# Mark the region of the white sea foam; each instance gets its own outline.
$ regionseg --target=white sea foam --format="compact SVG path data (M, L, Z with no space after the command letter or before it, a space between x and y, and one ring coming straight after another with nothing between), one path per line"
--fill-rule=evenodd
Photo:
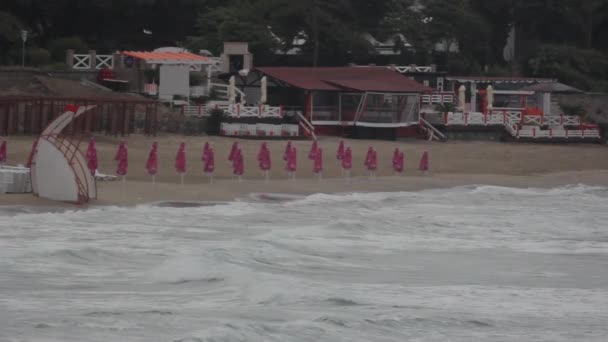
M581 185L552 189L515 189L482 185L415 192L386 193L320 194L303 198L274 195L261 203L249 200L186 208L146 205L133 208L108 207L82 211L37 213L26 208L0 209L0 334L0 341L109 341L266 341L398 341L409 340L432 341L546 341L604 341L608 331L608 276L605 271L608 260L608 210L608 189Z

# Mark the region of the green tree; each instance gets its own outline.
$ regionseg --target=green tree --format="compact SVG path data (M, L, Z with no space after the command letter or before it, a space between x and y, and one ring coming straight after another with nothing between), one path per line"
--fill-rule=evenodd
M21 40L21 31L24 27L22 23L13 15L10 13L4 12L0 12L0 60L4 58L4 62L7 62L8 55L5 54Z

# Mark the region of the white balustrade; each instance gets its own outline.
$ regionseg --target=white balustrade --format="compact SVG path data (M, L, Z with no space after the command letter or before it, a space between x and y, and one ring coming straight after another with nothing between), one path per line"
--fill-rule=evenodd
M109 69L113 69L114 67L114 60L113 55L96 55L96 68L97 70L106 68Z
M74 54L72 68L76 70L88 70L93 69L97 70L104 69L114 69L114 55L95 55L95 59L96 60L92 61L92 55L86 54Z
M281 107L261 106L242 106L239 104L232 104L230 105L217 105L216 108L223 110L227 115L234 118L237 117L248 117L271 118L282 118L282 111ZM182 110L182 114L189 116L208 116L210 111L202 105L196 106L184 106Z
M91 60L90 55L78 54L74 54L73 56L74 62L72 68L78 70L91 69Z
M528 115L524 116L524 122L522 122L522 112L515 110L505 110L501 111L493 111L489 114L485 114L477 112L463 113L462 112L448 113L444 113L444 123L447 125L457 125L464 126L473 125L477 126L494 125L504 125L505 128L512 136L524 138L590 138L597 139L601 137L599 130L594 128L588 129L575 129L567 130L563 126L578 126L582 123L580 117L576 116L536 116ZM541 126L550 126L550 129L542 129ZM519 123L524 125L519 129Z

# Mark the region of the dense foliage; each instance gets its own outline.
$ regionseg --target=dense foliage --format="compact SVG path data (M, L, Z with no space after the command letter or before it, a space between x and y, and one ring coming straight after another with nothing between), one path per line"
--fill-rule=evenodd
M608 56L608 25L608 0L598 0L310 0L2 0L0 4L0 63L16 63L20 61L20 30L27 29L30 33L28 60L32 64L43 64L50 58L54 63L63 61L63 50L68 47L80 50L91 48L104 52L126 49L149 49L161 46L185 46L195 50L205 49L219 54L222 41L235 40L248 41L256 57L256 64L307 65L343 65L349 63L438 64L440 69L455 73L476 74L525 74L556 77L583 89L607 90L608 71L605 62ZM381 41L399 34L406 39L396 38L396 49L402 50L401 56L377 56L372 45L362 37L367 32ZM517 37L514 59L505 62L503 49L513 26ZM287 56L274 52L290 50L296 38L305 39L300 54ZM458 46L457 52L436 48L438 44Z

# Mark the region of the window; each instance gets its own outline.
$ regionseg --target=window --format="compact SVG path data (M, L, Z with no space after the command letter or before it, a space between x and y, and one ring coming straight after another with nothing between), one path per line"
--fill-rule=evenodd
M441 92L445 91L444 90L444 79L442 77L438 77L437 80L437 90Z

